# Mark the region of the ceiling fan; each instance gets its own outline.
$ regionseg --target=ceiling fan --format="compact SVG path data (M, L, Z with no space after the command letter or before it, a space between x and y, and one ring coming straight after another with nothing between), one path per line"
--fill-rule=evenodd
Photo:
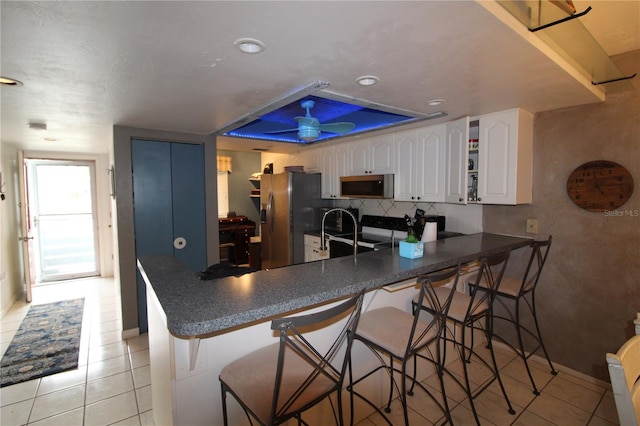
M299 139L309 142L317 139L322 131L327 132L341 134L347 133L355 128L355 124L350 122L343 122L320 124L319 120L311 115L310 110L314 107L315 103L313 100L305 100L301 102L301 107L306 109L306 115L295 117L295 119L298 123L298 127L296 128L265 132L268 134L273 134L291 132L297 131Z

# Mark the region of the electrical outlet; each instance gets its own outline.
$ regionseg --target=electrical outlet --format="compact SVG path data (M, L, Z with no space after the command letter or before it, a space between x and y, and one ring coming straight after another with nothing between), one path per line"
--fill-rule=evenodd
M532 218L528 218L526 222L526 232L528 233L537 234L538 232L538 219Z

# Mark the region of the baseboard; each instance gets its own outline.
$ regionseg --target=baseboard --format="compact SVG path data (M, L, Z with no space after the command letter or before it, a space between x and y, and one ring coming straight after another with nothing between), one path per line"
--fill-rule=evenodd
M581 372L577 371L558 363L553 361L554 368L557 370L582 380L601 387L610 390L612 389L610 383L593 377ZM535 354L528 358L539 364L544 365L548 365L546 358ZM500 347L498 348L513 350L509 346L503 343L498 341L493 341L494 347Z
M0 318L3 318L10 310L13 306L20 298L25 297L26 297L25 294L24 290L22 290L14 295L11 300L11 302L7 304L5 308L4 307L0 313Z
M135 328L133 329L123 330L122 335L122 339L125 340L127 339L136 337L140 335L139 328Z

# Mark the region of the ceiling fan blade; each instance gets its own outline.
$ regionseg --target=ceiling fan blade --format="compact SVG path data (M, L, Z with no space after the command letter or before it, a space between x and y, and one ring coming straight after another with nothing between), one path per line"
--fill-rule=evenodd
M293 132L298 132L299 129L297 128L292 128L290 129L286 129L274 131L268 131L262 132L265 134L275 134Z
M339 122L337 123L332 123L320 124L319 129L324 132L338 133L340 134L349 132L355 128L355 124L350 122Z

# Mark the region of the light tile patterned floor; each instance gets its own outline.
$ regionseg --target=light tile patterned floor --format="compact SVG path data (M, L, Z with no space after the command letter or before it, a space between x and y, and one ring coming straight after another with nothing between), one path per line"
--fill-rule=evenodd
M80 297L85 297L85 307L78 369L6 387L0 389L0 422L3 426L18 425L138 425L153 425L149 364L148 343L146 335L123 341L121 337L121 313L119 293L113 279L96 278L69 281L64 283L36 286L33 292L33 305ZM0 350L4 353L30 305L18 300L2 319Z
M10 386L0 389L0 422L3 426L20 425L153 425L148 346L146 335L125 341L121 339L121 319L119 291L112 279L86 279L35 287L33 304L45 303L82 296L86 298L79 367L78 369ZM516 411L515 415L509 415L496 382L475 401L483 425L617 425L617 417L611 391L599 381L575 375L563 368L557 376L552 376L547 366L540 364L534 370L534 376L543 393L537 397L533 394L522 362L506 349L498 349L498 361L508 394ZM441 416L434 414L433 402L418 390L409 400L411 425L428 425L441 422ZM3 354L30 306L19 300L2 319L0 348ZM455 425L474 424L472 413L463 393L450 383L446 388ZM401 407L395 401L391 416L393 424L403 424ZM387 424L373 414L357 426L367 426ZM439 387L433 373L423 381L438 394ZM480 383L483 376L479 371L471 377ZM457 373L455 365L451 364L452 372Z

